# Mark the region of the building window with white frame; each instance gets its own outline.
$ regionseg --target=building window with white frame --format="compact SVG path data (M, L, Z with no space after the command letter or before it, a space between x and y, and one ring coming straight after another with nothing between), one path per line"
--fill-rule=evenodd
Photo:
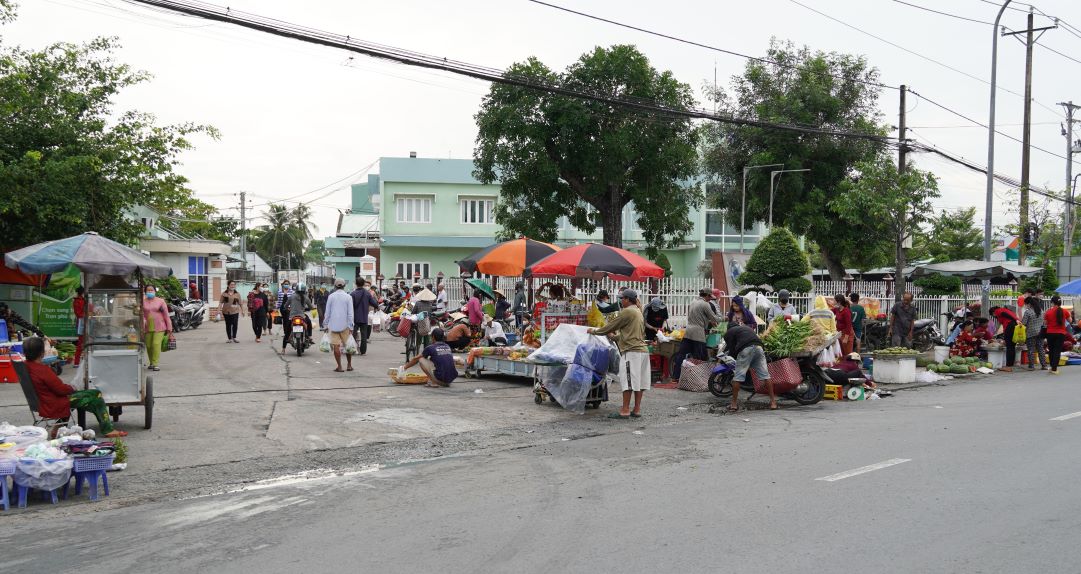
M398 262L396 268L397 273L404 278L411 281L415 278L416 273L419 273L421 278L430 278L430 263L426 262Z
M396 207L396 219L398 223L431 223L431 205L432 201L430 197L402 197L400 196L395 199Z
M466 224L490 224L494 223L494 199L474 198L476 199L463 199L460 201L461 211L461 223Z

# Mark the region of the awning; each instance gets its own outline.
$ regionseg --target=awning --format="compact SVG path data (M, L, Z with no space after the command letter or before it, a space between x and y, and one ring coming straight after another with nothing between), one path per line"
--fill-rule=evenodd
M959 260L957 261L916 265L910 275L915 278L937 273L943 275L956 276L966 279L986 279L1001 278L1009 276L1032 276L1043 272L1043 268L1026 266L1011 262L993 262L970 260Z

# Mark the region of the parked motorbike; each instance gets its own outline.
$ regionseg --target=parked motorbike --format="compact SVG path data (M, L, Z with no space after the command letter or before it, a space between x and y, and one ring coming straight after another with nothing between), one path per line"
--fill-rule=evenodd
M182 331L188 329L188 323L187 316L183 308L182 301L179 299L173 299L168 305L174 330L177 331Z
M802 405L816 404L824 397L825 385L831 382L830 378L817 363L816 356L795 358L799 366L803 380L793 391L778 396L779 399L791 399ZM708 380L709 391L715 396L721 398L730 398L733 392L732 388L736 363L735 359L727 355L720 355L718 364L713 369ZM739 389L750 392L752 397L756 392L752 380L749 375L741 385Z
M912 341L911 345L913 349L922 352L930 350L937 345L944 345L945 341L939 330L935 319L921 319L914 322ZM891 347L893 343L888 336L889 326L888 321L867 321L864 327L864 333L861 345L861 352L870 352Z
M289 321L289 330L285 335L289 343L296 351L297 357L302 356L304 352L311 344L307 334L307 325L303 315L293 315Z
M199 327L203 321L207 306L205 302L201 300L189 300L184 303L183 311L189 315L188 324L191 329L195 329Z

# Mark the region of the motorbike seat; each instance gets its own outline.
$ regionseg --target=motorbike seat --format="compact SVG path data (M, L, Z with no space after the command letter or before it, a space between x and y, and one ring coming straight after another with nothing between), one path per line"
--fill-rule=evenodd
M914 322L914 329L919 330L917 329L922 329L934 323L936 321L933 319L921 319Z

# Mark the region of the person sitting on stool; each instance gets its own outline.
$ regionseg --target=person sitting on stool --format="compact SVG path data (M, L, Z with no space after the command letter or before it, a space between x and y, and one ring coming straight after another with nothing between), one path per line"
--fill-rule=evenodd
M72 408L77 408L94 414L98 421L100 430L106 438L111 438L127 436L127 432L114 429L99 390L93 389L78 391L70 385L64 383L51 368L42 362L44 356L45 346L44 340L38 337L29 337L22 342L26 360L25 364L38 399L38 415L44 418L56 419L60 422L67 422Z

